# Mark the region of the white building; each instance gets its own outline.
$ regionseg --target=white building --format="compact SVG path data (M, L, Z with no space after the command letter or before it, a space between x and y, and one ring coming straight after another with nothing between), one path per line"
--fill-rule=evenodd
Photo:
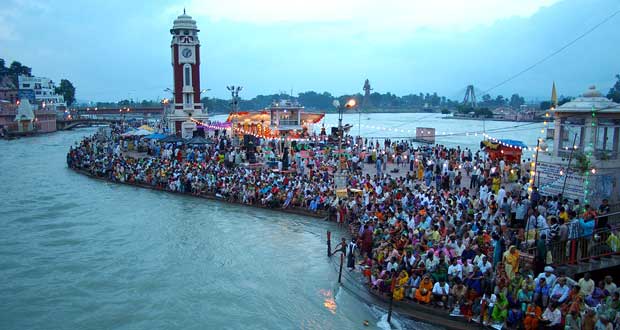
M572 100L552 111L555 129L554 134L553 148L547 152L540 152L536 169L537 176L535 183L542 193L550 195L562 194L569 199L579 199L596 207L602 199L608 199L611 204L620 203L620 159L619 155L620 129L620 104L616 103L605 97L592 86L583 95Z
M51 79L43 77L31 77L23 75L18 76L18 87L20 99L25 98L38 105L45 107L51 107L55 109L62 107L67 107L63 96L55 93L55 89L56 87L54 83Z

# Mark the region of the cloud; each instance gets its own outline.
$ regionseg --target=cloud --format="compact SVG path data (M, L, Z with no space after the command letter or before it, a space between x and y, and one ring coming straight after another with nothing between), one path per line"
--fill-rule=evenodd
M18 36L13 25L10 21L8 15L0 13L0 41L10 41L17 40Z
M316 23L346 23L357 30L369 32L402 31L413 31L423 28L429 28L435 30L465 30L481 25L489 25L498 20L510 17L528 17L534 14L543 6L549 6L562 0L393 0L378 1L374 0L265 0L260 1L250 0L192 0L187 7L188 14L201 17L207 17L215 21L224 20L240 23L259 24ZM177 12L181 11L182 7L169 7Z
M19 28L19 24L24 24L25 21L31 23L30 18L28 14L33 13L37 15L45 15L50 9L50 5L41 1L35 0L10 0L7 4L3 5L3 10L0 10L0 41L13 41L20 40Z

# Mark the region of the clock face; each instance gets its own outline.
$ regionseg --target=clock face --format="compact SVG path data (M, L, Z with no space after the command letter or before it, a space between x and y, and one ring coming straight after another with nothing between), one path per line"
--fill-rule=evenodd
M190 58L192 55L192 50L188 48L186 48L182 50L182 56L185 58Z

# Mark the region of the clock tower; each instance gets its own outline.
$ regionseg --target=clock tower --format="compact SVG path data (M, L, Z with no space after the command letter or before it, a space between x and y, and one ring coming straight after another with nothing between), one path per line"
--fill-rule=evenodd
M172 105L168 112L167 118L170 131L175 134L180 135L184 138L191 138L196 128L196 124L192 119L200 121L206 121L208 117L206 111L200 101L200 76L199 72L200 60L200 43L198 37L199 30L196 25L196 21L190 16L186 14L184 9L183 14L177 17L170 32L172 34L171 49L171 56L174 82L173 99Z

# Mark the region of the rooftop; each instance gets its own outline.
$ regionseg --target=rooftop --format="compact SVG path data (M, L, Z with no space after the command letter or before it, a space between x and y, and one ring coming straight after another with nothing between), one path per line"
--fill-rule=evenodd
M590 112L594 110L600 113L620 113L620 105L605 97L593 86L592 86L579 97L575 98L569 102L566 103L555 109L555 112Z
M192 30L199 31L196 24L196 21L192 19L192 17L186 14L184 9L183 14L177 17L178 18L174 20L173 26L171 30L171 34L173 30Z

